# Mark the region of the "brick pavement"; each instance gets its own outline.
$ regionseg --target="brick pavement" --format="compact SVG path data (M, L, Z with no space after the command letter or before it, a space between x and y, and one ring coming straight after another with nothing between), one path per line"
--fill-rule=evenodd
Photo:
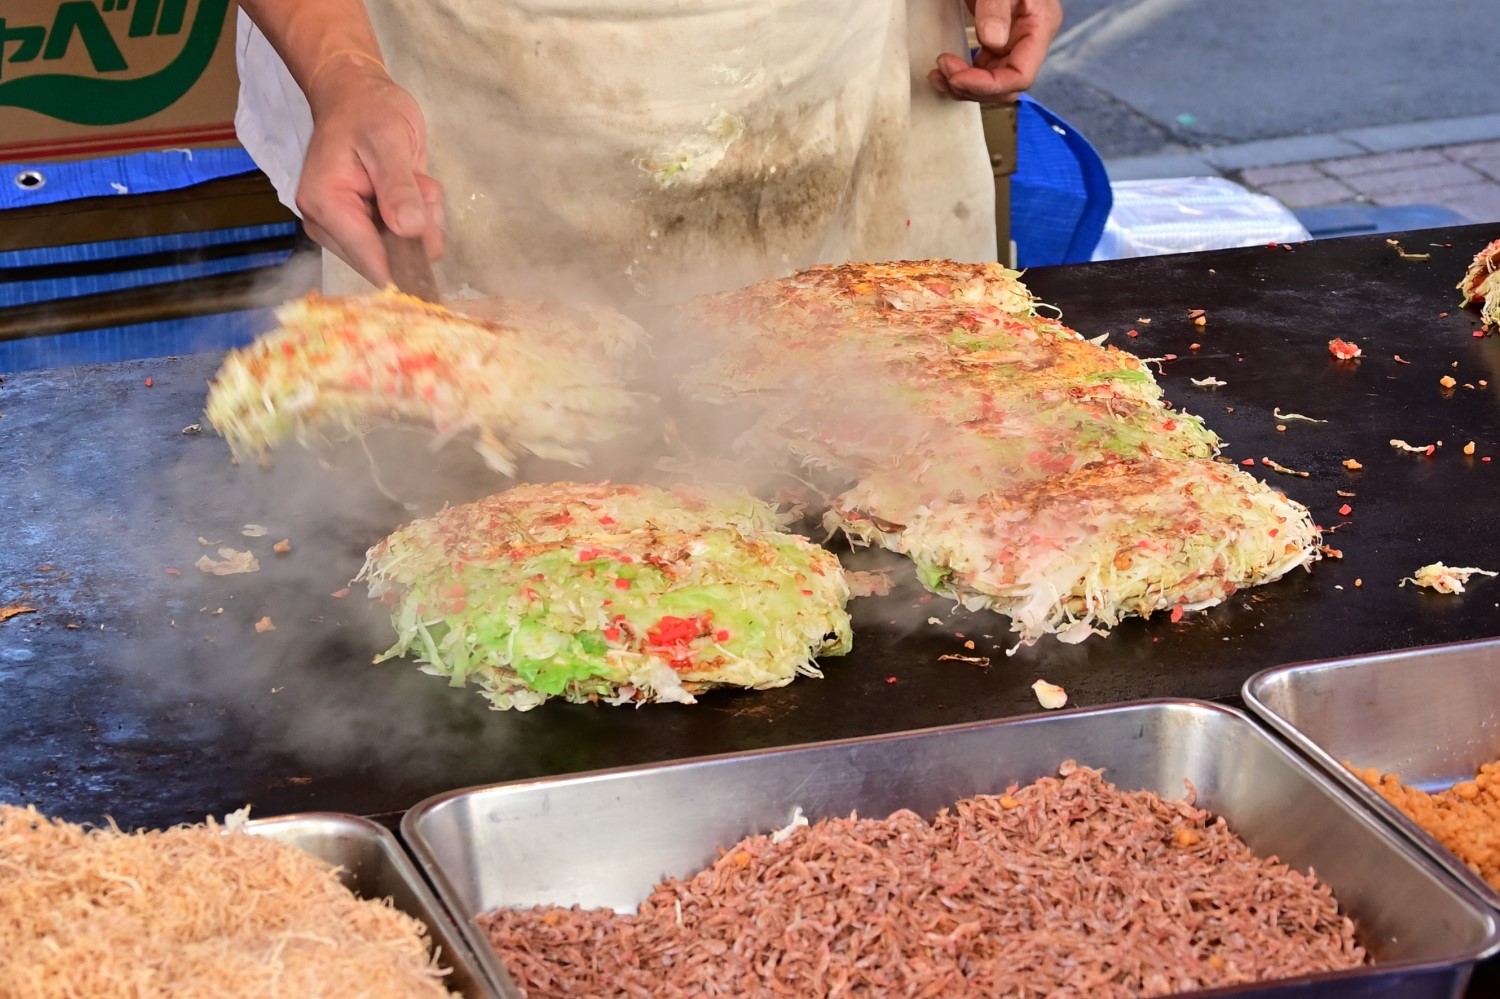
M1274 197L1293 210L1340 204L1370 204L1385 207L1419 204L1445 207L1472 222L1500 221L1500 139L1420 149L1365 154L1276 166L1252 167L1228 175L1251 189Z
M1349 129L1320 134L1301 134L1223 146L1191 148L1172 144L1153 154L1112 159L1105 163L1112 181L1181 177L1222 176L1280 201L1305 220L1312 219L1336 232L1344 225L1388 225L1413 228L1467 222L1500 222L1500 113Z

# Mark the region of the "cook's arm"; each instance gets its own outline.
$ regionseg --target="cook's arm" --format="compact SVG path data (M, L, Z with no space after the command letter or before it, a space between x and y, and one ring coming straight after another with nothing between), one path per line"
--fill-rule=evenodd
M991 103L1015 101L1020 93L1033 85L1051 44L1061 26L1063 16L1060 0L966 0L972 11L981 48L972 65L961 55L946 53L940 56L928 79L936 88L956 99Z
M426 172L425 122L415 100L392 81L384 66L381 51L362 0L240 0L242 8L275 49L310 102L314 126L296 198L309 235L379 286L391 279L383 245L373 222L372 202L393 233L422 238L431 258L442 254L442 188Z

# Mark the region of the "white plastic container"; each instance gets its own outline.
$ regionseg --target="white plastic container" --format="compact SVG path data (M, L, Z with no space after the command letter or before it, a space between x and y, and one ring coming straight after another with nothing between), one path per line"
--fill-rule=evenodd
M1286 206L1269 196L1256 193L1221 177L1189 177L1113 182L1113 206L1092 260L1105 260L1256 245L1274 242L1295 242L1311 239L1310 233Z

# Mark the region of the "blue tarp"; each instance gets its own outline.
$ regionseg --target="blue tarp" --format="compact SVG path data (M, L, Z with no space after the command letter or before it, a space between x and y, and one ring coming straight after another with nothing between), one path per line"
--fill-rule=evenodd
M168 191L257 170L249 155L239 147L217 149L184 149L132 154L124 156L54 163L0 165L0 210L47 205L76 199Z
M297 226L291 222L95 242L54 247L0 251L0 279L4 279L4 271L10 268L30 267L52 264L107 260L159 252L188 250L201 247L226 245L292 234Z
M296 224L283 223L21 251L0 252L0 308L63 300L71 297L140 287L282 264L291 255L289 250L243 254L182 265L146 268L123 266L100 274L60 278L6 280L6 269L97 260L112 260L152 253L227 245L293 234ZM249 342L255 334L275 325L266 309L245 312L0 342L0 372L155 357L199 351L223 351Z
M281 264L291 251L249 252L179 265L143 267L129 259L151 254L209 247L225 247L295 234L296 224L292 222L43 248L24 248L0 244L0 308L23 306ZM82 198L142 194L173 190L256 170L254 163L241 148L173 150L75 162L0 165L0 210L56 204ZM216 315L0 342L0 372L118 361L206 351L220 351L245 344L275 323L268 309ZM100 268L104 273L55 277L18 274L19 270L94 261L120 261L117 268Z
M278 265L286 262L292 254L290 250L237 255L233 257L170 266L142 268L92 275L13 282L0 281L0 308L58 301L79 296L118 291Z

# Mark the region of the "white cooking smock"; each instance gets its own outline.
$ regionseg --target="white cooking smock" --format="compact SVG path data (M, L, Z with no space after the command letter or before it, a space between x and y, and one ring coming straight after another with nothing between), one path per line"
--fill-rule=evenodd
M448 289L622 301L641 294L660 301L748 283L818 262L932 257L995 260L994 189L977 108L938 96L924 77L940 52L957 50L962 36L953 0L407 0L367 0L390 72L419 101L429 125L430 172L446 187L448 248L438 276ZM242 94L236 120L241 141L291 207L312 122L304 100L263 36L240 14L238 47ZM325 290L341 294L369 287L338 262L325 268Z

